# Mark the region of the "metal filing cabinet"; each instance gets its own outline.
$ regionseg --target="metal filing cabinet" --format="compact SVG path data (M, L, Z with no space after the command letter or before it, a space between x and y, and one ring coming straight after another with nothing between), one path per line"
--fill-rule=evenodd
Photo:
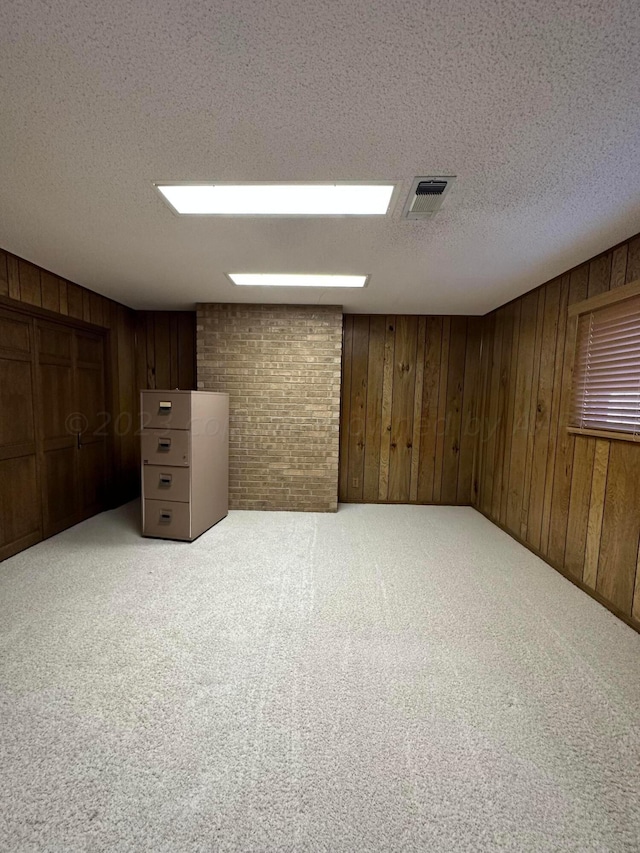
M191 541L228 514L228 430L229 402L227 394L201 391L153 391L141 391L142 529L144 536Z

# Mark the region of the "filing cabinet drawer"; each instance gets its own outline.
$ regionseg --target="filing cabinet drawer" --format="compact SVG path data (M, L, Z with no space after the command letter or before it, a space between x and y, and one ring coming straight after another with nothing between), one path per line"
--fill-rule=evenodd
M153 465L145 465L143 469L143 494L145 498L185 502L190 501L190 472L188 468Z
M142 532L144 536L187 541L191 542L226 516L228 512L228 429L229 403L228 394L204 391L153 390L141 390L141 428Z
M190 429L191 413L191 395L184 393L175 393L167 391L153 392L145 391L141 398L141 424L143 429L177 429L186 430Z
M189 540L191 536L190 527L190 505L186 503L156 500L144 500L144 535L162 538Z
M181 430L144 430L141 435L141 453L143 465L178 466L188 466L190 462L190 432Z

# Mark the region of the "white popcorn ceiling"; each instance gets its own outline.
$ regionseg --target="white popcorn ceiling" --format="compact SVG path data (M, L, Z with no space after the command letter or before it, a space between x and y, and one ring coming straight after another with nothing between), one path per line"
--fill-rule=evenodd
M0 246L135 308L187 308L197 301L342 303L349 312L483 313L640 230L640 4L635 0L308 0L181 1L4 0L0 7ZM202 180L235 181L396 180L402 188L392 217L372 219L257 219L179 218L161 201L153 180ZM228 271L371 273L371 284L363 291L235 289L223 275ZM453 174L459 177L436 219L406 222L400 216L413 177L424 174Z

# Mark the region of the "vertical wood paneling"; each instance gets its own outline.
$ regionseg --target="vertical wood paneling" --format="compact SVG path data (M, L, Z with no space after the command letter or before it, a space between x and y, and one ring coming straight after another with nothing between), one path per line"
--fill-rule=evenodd
M502 468L499 517L501 523L505 525L508 509L509 487L511 464L511 453L514 435L514 421L516 413L516 390L518 357L520 338L520 323L523 304L519 301L511 306L510 318L511 328L511 349L505 353L509 359L508 386L506 386L506 427L504 433L504 453L502 457L498 457L498 462L502 464Z
M377 502L378 498L380 470L380 456L382 437L382 413L386 318L382 315L371 315L370 320L370 334L369 341L367 387L368 385L365 431L365 458L363 492L363 501L368 502Z
M139 481L138 450L138 390L150 387L149 380L155 382L155 344L157 338L162 359L161 371L170 384L164 387L195 388L195 312L135 312L98 294L63 279L7 252L0 250L0 296L63 316L86 321L108 330L109 368L107 379L110 412L105 415L111 426L111 503L117 504L136 496ZM151 351L147 351L147 331L153 339Z
M112 329L117 367L117 384L114 388L114 411L118 413L115 423L115 438L118 443L118 478L121 490L128 495L137 494L139 479L139 440L137 435L138 413L138 394L135 385L135 316L132 311L117 304L111 314Z
M485 427L487 437L488 451L486 470L487 480L485 486L489 503L489 514L498 519L500 515L502 492L502 482L505 452L508 405L508 393L511 365L511 354L513 339L513 305L508 305L496 312L496 335L500 334L500 354L498 362L494 366L494 372L490 388L495 387L495 403L492 397L492 405L496 405L493 414L489 406L491 421Z
M591 261L589 265L588 282L588 289L587 294L589 298L609 290L611 276L612 260L613 253L610 252Z
M83 319L83 304L84 304L82 288L75 284L68 282L67 285L67 294L68 312L69 316L78 319Z
M590 504L590 491L593 475L595 447L596 443L593 439L581 436L575 436L574 451L572 466L572 478L570 490L570 498L567 521L567 530L564 561L564 567L571 575L582 580L585 561L588 523Z
M144 312L136 312L135 321L135 352L136 390L147 389L147 356L146 345L147 341L146 334L146 320Z
M135 315L136 341L136 384L138 389L157 388L193 390L196 384L195 369L195 312L137 311Z
M18 270L20 286L20 297L23 302L36 306L41 307L42 303L40 277L40 269L29 263L20 259L18 263Z
M457 500L457 491L460 457L462 418L462 409L464 390L464 374L466 358L467 334L467 317L451 317L449 356L446 387L446 410L444 422L444 436L442 474L440 493L440 501L447 504L455 504Z
M526 539L527 533L531 493L531 485L533 474L533 461L539 389L541 358L541 343L544 325L545 299L546 295L544 289L539 289L537 293L537 302L535 332L532 355L533 361L533 368L530 385L525 379L525 394L528 388L528 399L529 411L527 424L525 467L523 495L520 510L520 535Z
M68 283L62 279L58 279L59 295L59 312L63 315L68 316L69 312L68 307Z
M170 334L171 348L169 388L174 389L179 387L178 380L179 359L178 346L178 319L176 315L172 313L170 319Z
M511 436L510 460L507 483L508 488L505 521L507 526L519 531L521 527L525 480L531 399L535 335L538 316L538 294L533 292L523 297L518 328L518 349L515 362L515 373L513 425Z
M155 324L151 316L145 314L146 338L146 355L147 377L147 389L161 388L162 386L156 383L156 365L155 342Z
M41 275L41 285L42 307L55 312L60 313L60 294L59 279L51 274L43 271Z
M177 385L180 389L189 390L195 390L197 385L196 378L196 331L195 316L193 312L181 312L177 315L178 321L177 336L178 334L177 351L178 366L177 371Z
M542 338L540 342L538 384L535 406L534 419L532 423L534 438L531 466L531 477L526 537L536 549L541 549L542 527L549 448L554 380L556 363L555 356L557 340L559 306L560 302L560 282L557 278L544 289L545 296Z
M101 326L105 325L103 309L103 297L99 294L91 292L89 304L90 322Z
M350 433L349 426L351 418L350 412L351 396L351 373L353 330L353 315L344 315L343 322L342 373L341 392L341 414L339 450L339 500L343 502L347 500L349 446Z
M7 264L7 256L4 251L0 250L0 296L9 296L9 286Z
M410 486L416 363L417 333L417 318L409 316L398 316L396 320L396 334L393 379L392 423L390 451L388 500L398 502L407 502L410 498Z
M422 316L418 318L415 382L415 389L413 405L413 424L410 481L410 492L409 499L413 502L417 501L418 489L418 479L420 454L422 398L424 378L424 368L426 341L426 317Z
M610 287L612 289L619 287L625 284L626 280L626 275L628 251L628 244L624 244L613 251Z
M99 297L100 303L94 303L93 312L102 311L103 323L111 322L118 369L117 384L114 390L114 410L119 412L120 421L115 440L120 460L121 472L118 477L129 494L135 494L138 484L138 438L136 432L139 422L139 391L150 387L167 388L178 387L183 390L195 390L195 312L172 312L150 311L135 312ZM158 369L156 358L161 360Z
M487 463L485 426L489 417L489 385L493 368L493 351L496 319L494 313L488 316L480 319L481 332L480 337L481 354L477 378L482 387L478 389L478 415L476 439L474 444L473 477L471 503L478 508L486 505L486 496L483 489L485 472Z
M348 427L348 440L347 501L362 501L363 489L365 450L368 361L369 339L369 316L356 315L353 322L353 337L351 359L351 393L350 416Z
M552 394L550 422L550 438L548 448L546 480L545 484L540 549L548 557L551 526L553 499L553 493L556 465L556 450L560 428L560 416L562 396L562 376L567 324L567 311L569 299L570 276L566 275L561 278L558 323L554 364L554 374Z
M640 279L640 236L639 236L629 241L628 247L628 252L626 272L626 284L639 279Z
M7 258L8 296L12 299L20 301L21 299L19 272L19 258L9 254Z
M109 491L113 496L119 491L117 482L122 476L123 469L122 460L122 429L117 428L122 416L119 407L121 378L120 373L118 342L120 331L118 324L118 303L110 301L108 306L110 331L109 336L107 357L109 368L107 372L107 394L111 407L111 415L114 425L110 438L110 445L112 465L108 466L107 474ZM137 425L132 425L133 429L137 429ZM114 503L119 502L115 498Z
M166 389L171 388L171 335L170 316L168 312L155 312L155 320L153 324L154 334L153 332L155 359L155 387L160 389L164 388Z
M477 450L478 425L479 413L479 387L482 322L481 318L475 317L469 317L467 323L465 364L463 371L463 395L458 474L456 503L465 503L471 499L474 461Z
M390 458L392 402L393 396L393 379L395 344L395 326L396 320L395 316L386 316L384 353L382 412L380 451L380 467L378 497L380 501L388 500L389 482L389 462Z
M589 511L587 527L587 535L583 581L591 590L596 588L598 564L599 560L606 485L609 461L610 442L603 440L595 440L593 472L589 496Z
M603 520L600 555L596 587L598 592L625 614L630 615L633 601L640 532L640 476L640 445L614 440L611 444Z
M502 351L505 311L496 312L484 321L483 347L487 357L484 367L486 375L483 379L483 391L481 431L478 436L480 463L478 471L478 485L479 505L485 513L491 513L494 482L494 466L496 447L497 431L499 426L498 417L499 393L502 369Z
M346 315L344 321L340 480L340 500L470 504L480 396L478 389L482 323L481 318L408 316Z
M478 492L474 505L568 576L595 593L616 612L627 616L640 629L639 555L640 549L640 444L588 436L577 436L568 432L567 405L571 390L575 321L568 319L568 306L640 278L640 237L636 238L601 255L483 318L486 347L491 347L491 358L482 360L478 385L481 390L482 432L478 444Z
M435 461L433 498L436 503L441 502L442 484L442 471L444 456L447 421L447 394L451 323L451 318L445 316L443 320L441 345L439 385L437 418L435 427L436 435Z
M91 292L83 288L80 288L81 293L82 305L82 311L81 318L86 322L91 323Z
M635 591L632 612L633 619L640 625L640 543L639 546L636 570Z
M425 356L423 374L420 429L420 447L418 457L418 477L417 500L423 503L430 503L434 501L435 464L437 435L437 425L440 385L440 370L442 343L443 317L426 317Z
M567 431L569 405L571 393L573 348L575 344L575 332L576 322L574 318L567 322L564 345L560 394L560 420L556 453L552 499L550 533L548 554L553 563L563 564L566 545L567 527L573 463L575 437ZM569 305L585 299L587 294L588 265L584 265L571 272L569 288Z

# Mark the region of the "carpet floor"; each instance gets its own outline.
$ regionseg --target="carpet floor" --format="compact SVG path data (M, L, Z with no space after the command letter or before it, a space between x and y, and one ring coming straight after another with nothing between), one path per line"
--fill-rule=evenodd
M366 853L381 851L640 851L640 636L470 508L346 505L336 514L234 512L192 545L139 538L137 503L92 519L0 564L0 851L180 851L314 851Z

